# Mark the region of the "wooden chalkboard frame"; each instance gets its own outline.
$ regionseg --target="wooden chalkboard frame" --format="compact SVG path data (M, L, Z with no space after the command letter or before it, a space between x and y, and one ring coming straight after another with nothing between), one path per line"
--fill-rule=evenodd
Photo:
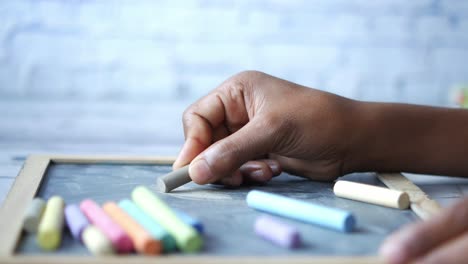
M90 257L57 255L37 256L23 256L14 253L21 235L23 214L30 202L34 197L38 190L50 164L102 164L150 164L169 165L174 162L175 157L137 156L103 156L81 155L33 155L28 157L0 209L0 263L94 263L98 264L113 263L124 261L130 263L154 263L156 257L158 263L237 263L242 262L246 264L259 262L266 263L383 263L382 259L377 256L350 257L334 256L288 257L268 256L264 257L252 256L233 257L185 256L163 256L157 257L129 256ZM383 182L387 184L392 183L394 178L401 180L407 179L399 173ZM396 186L388 186L392 189Z

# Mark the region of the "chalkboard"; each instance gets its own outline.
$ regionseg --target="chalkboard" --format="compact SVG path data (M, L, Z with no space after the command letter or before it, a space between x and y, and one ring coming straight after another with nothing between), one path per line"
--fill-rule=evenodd
M301 256L332 255L346 256L367 255L376 255L380 244L387 235L403 225L416 220L416 216L412 211L387 208L335 197L332 190L333 183L317 182L283 173L266 184L243 186L239 188L230 188L214 185L206 185L202 186L192 183L183 186L170 193L156 193L173 208L177 208L200 219L205 227L203 250L196 255L236 256L295 255ZM86 198L91 198L101 204L107 201L117 201L129 197L133 188L139 185L145 185L154 190L156 179L172 170L169 165L82 164L52 163L48 167L46 174L41 183L37 195L46 199L54 195L61 195L67 204L78 203ZM354 213L357 219L357 229L350 233L343 233L283 218L280 219L298 228L301 232L304 244L299 248L292 250L280 248L256 236L253 232L254 221L261 213L246 206L245 199L247 192L253 189L267 191L318 204L348 210ZM83 245L73 240L68 232L65 233L62 243L56 254L88 255L89 253ZM51 254L43 252L36 245L34 236L23 233L15 253L30 255ZM373 173L348 174L343 179L383 186ZM182 253L171 253L177 255Z

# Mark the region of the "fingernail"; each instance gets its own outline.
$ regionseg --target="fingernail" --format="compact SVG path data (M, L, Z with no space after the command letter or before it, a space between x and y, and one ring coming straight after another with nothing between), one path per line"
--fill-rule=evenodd
M280 167L278 163L276 161L268 160L266 161L268 162L266 162L270 168L274 175L277 175L281 173Z
M205 184L211 182L213 175L205 159L200 159L193 162L191 163L189 169L189 173L196 183L203 184Z
M186 144L184 144L177 157L173 164L173 168L175 169L180 167L180 164L185 157L183 157L187 154L185 154Z
M250 173L251 177L255 178L259 179L257 178L262 178L264 174L263 171L264 170L259 169L257 170L256 170Z
M279 164L269 164L269 166L272 171L274 175L276 175L280 173L280 169L278 165Z

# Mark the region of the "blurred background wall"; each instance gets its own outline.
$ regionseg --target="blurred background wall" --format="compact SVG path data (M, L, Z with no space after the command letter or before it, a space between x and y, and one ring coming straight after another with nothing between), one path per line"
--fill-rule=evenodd
M361 100L393 101L435 105L450 105L449 95L451 88L468 83L468 1L460 0L221 0L95 0L0 0L0 202L23 164L25 156L34 153L111 154L129 154L176 155L184 140L181 119L182 112L191 103L237 72L248 69L257 69L308 86L318 88Z
M0 100L97 101L123 101L146 102L193 100L205 94L232 74L247 69L257 69L308 86L315 87L358 99L384 101L398 101L442 105L447 104L450 87L468 82L468 1L448 0L388 0L378 1L356 0L219 0L154 1L110 0L95 1L87 0L1 0L0 8Z
M188 105L214 88L228 77L242 70L255 69L308 86L363 100L408 102L435 105L450 105L449 94L452 88L468 83L468 1L450 0L245 0L153 0L0 0L0 149L25 145L21 153L56 151L50 146L59 146L69 152L75 152L74 146L81 145L87 151L102 151L103 145L126 144L124 148L110 146L108 152L127 151L129 146L171 146L170 154L175 154L183 141L181 114ZM157 153L166 152L150 147L149 152Z

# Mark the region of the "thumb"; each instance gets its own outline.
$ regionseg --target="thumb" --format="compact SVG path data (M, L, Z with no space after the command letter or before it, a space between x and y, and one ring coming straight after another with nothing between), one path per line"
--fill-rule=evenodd
M216 142L196 157L191 163L189 169L189 174L193 181L199 184L203 184L212 183L224 177L230 176L244 163L269 153L272 148L274 129L266 125L267 123L256 117L249 122L239 130L232 134Z

